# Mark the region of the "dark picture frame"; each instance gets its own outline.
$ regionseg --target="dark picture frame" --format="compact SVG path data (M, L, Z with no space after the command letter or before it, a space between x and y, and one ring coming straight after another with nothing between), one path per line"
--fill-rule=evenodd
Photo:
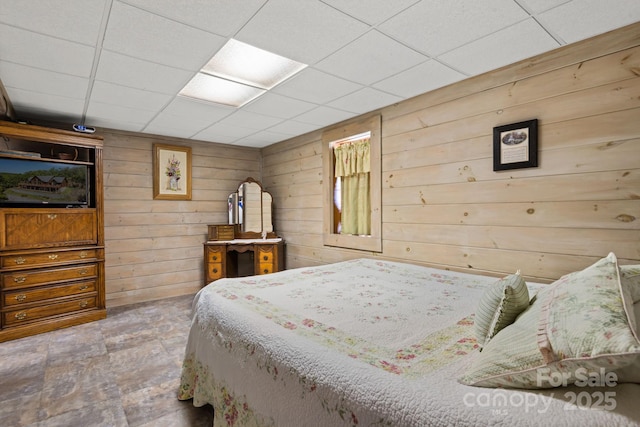
M191 200L191 147L174 146L161 144L153 144L154 155L153 170L153 198L161 200Z
M538 119L525 121L496 127L493 128L493 170L496 171L534 167L538 167Z

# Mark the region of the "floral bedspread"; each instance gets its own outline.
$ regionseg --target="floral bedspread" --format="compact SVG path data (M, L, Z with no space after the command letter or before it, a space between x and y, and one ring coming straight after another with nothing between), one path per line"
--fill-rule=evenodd
M322 266L289 270L265 276L218 280L202 289L194 300L193 321L184 361L178 399L193 399L194 405L212 404L214 408L214 426L405 426L448 425L454 420L466 420L470 425L504 422L509 419L489 408L465 408L465 390L477 390L456 382L468 354L478 347L473 334L473 312L485 287L495 282L496 278L452 272L393 262L360 259Z

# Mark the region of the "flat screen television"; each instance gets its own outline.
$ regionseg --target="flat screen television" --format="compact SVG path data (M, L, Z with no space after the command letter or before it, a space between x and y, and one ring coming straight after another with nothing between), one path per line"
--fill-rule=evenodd
M0 157L0 207L61 207L66 208L89 207L90 193L89 166L81 164L73 164L42 160Z

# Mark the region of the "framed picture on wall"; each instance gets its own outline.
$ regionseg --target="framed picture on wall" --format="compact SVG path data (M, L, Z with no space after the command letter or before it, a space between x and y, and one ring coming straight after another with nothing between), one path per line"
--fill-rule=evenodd
M532 120L526 121L495 127L493 129L493 153L494 171L534 167L538 166L538 137L537 132L538 122L537 118Z
M159 144L153 144L154 153L153 172L153 198L163 200L191 200L191 147L174 146Z

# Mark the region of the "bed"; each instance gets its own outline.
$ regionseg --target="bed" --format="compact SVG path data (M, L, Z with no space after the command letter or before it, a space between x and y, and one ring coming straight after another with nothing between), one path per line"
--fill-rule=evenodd
M554 377L554 370L546 378L569 378L570 383L524 387L513 382L514 375L486 375L486 361L491 358L491 343L506 340L525 315L512 319L480 347L474 323L479 302L497 282L495 278L372 259L358 259L328 265L288 270L270 275L218 280L203 288L194 298L192 324L186 348L178 399L193 399L193 406L213 405L215 426L476 426L480 425L535 426L541 425L588 426L640 425L640 384L634 383L640 350L633 301L637 296L626 290L620 301L625 304L620 322L627 321L629 331L624 332L624 360L612 362L610 353L603 358L631 381L607 381L590 377L592 372L602 373L593 364L603 360L602 353L550 363L547 355L546 364L576 371L577 366L587 366L588 387L567 376ZM544 303L543 311L550 325L554 320L549 304L559 301L566 307L557 288L552 300L543 293L553 286L526 283L528 314L537 303ZM588 361L587 365L565 365L568 360ZM485 375L478 382L478 367ZM556 345L555 334L548 338ZM586 282L582 276L573 281ZM565 316L563 322L575 322Z

